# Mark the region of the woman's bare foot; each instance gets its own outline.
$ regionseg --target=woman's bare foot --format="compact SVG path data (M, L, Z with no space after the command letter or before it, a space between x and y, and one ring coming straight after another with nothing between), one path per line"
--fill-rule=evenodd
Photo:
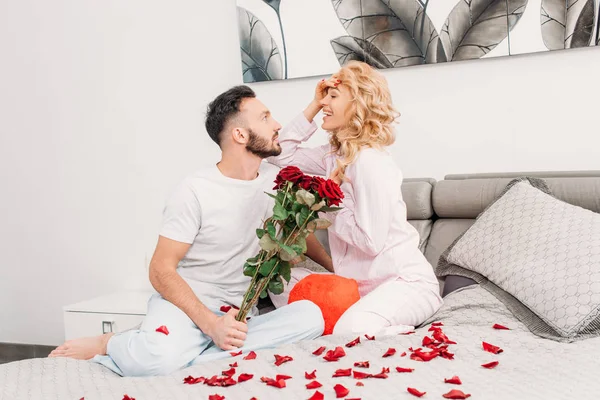
M113 333L108 333L99 336L75 339L66 342L52 351L48 357L66 357L81 360L88 360L97 355L106 355L108 340L112 337Z

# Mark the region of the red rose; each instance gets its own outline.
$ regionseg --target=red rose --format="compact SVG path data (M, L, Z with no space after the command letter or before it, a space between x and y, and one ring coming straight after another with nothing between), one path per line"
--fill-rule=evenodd
M318 189L321 185L321 184L325 182L325 179L322 178L317 176L315 176L311 178L311 186L310 188L315 191L318 191Z
M275 185L273 188L273 190L278 190L284 186L285 182L280 176L281 175L277 175L275 181L274 180Z
M344 195L340 188L336 183L329 179L321 183L317 190L319 194L322 198L327 199L329 205L337 206L341 203L341 199L343 199Z
M311 189L312 181L313 183L313 178L309 176L304 175L298 183L298 184L302 189L307 190L307 191Z
M295 183L293 184L297 184L305 176L303 172L298 168L294 166L289 166L284 168L279 172L278 177L285 181L289 181Z

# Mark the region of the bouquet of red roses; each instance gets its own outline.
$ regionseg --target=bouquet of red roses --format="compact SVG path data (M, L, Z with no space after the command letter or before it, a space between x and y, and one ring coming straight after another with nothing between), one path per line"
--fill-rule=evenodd
M252 278L250 285L245 295L236 319L243 322L248 313L260 298L267 298L267 290L275 294L281 294L284 289L283 278L289 284L292 264L305 260L306 244L306 237L318 229L326 229L331 224L328 220L319 218L318 212L332 212L340 210L339 205L344 196L340 188L334 181L315 176L305 175L298 167L290 166L281 170L275 179L275 194L266 193L275 200L272 217L268 218L256 232L261 249L258 255L247 260L244 266L243 274Z

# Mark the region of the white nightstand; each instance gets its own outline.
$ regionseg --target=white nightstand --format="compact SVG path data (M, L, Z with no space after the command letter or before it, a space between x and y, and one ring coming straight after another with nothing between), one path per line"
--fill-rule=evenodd
M82 337L95 336L109 332L117 333L134 328L140 325L147 311L147 302L153 292L122 292L99 297L63 307L64 314L65 340L69 340Z

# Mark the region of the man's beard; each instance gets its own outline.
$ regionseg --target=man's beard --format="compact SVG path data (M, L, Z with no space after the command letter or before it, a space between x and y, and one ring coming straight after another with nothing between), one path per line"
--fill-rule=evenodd
M256 133L249 129L249 140L246 146L247 151L261 158L266 158L280 155L282 151L281 147L266 139L259 137Z

